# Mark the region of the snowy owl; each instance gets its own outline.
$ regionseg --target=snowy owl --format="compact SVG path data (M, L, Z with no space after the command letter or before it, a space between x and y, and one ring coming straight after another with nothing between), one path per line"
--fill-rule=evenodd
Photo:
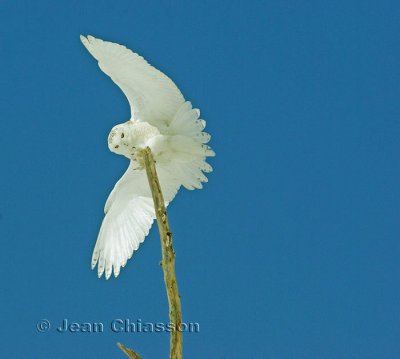
M124 46L89 36L81 36L82 43L98 62L100 69L105 73L121 88L128 100L131 108L131 118L126 122L113 127L108 137L108 146L110 151L127 157L130 161L128 169L114 187L106 202L104 210L105 214L95 246L92 258L92 270L97 264L99 278L104 272L107 280L113 273L116 278L134 252L145 239L156 216L151 193L145 171L137 155L140 150L149 146L154 157L166 206L171 202L181 186L190 190L202 188L202 182L207 182L207 178L204 174L212 171L212 167L206 162L206 158L215 154L206 144L210 139L210 135L204 132L205 121L199 118L200 112L187 101L171 79L148 63L145 59Z

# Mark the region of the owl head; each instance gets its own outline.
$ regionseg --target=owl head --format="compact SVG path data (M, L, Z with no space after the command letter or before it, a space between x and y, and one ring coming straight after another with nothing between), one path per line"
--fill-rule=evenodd
M112 152L126 156L130 150L131 141L130 136L131 138L131 125L127 122L113 127L109 134L108 139L108 146L111 152Z

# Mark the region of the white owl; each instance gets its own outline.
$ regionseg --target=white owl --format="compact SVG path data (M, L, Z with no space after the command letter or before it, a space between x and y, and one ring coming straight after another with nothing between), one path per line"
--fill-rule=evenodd
M99 66L121 89L128 99L131 109L131 120L113 127L108 138L108 146L111 151L126 156L130 161L128 169L114 187L105 204L105 216L102 223L92 257L92 270L98 264L98 276L101 277L104 272L107 279L112 275L117 276L147 235L155 217L153 202L145 171L140 164L136 155L141 148L150 147L154 157L159 178L166 205L171 202L181 186L191 190L202 188L202 182L207 182L207 177L203 174L212 171L212 167L206 162L206 157L216 155L206 144L210 139L210 135L204 132L205 121L198 118L200 114L199 109L193 109L191 103L185 100L182 94L170 78L147 63L145 59L122 45L97 39L91 36L81 36L82 43L98 62Z

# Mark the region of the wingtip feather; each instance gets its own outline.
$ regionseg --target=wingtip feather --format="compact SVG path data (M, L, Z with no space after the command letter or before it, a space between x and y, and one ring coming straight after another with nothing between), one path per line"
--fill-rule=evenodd
M89 44L88 40L85 36L81 35L80 34L80 39L84 46L87 47Z

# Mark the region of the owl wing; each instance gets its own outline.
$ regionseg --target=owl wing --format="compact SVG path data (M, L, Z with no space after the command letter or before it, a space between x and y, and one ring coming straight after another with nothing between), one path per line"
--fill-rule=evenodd
M119 275L121 267L125 266L128 260L143 241L149 232L155 218L155 214L152 196L145 171L136 169L136 163L132 161L125 173L117 183L109 196L105 206L105 216L102 223L92 257L92 270L98 264L98 275L100 278L105 271L106 280L110 277L113 271L115 278ZM172 200L180 187L180 183L175 177L172 170L168 167L156 164L162 191L167 205Z
M132 119L148 122L150 124L159 128L168 124L184 101L184 97L172 80L160 71L152 66L142 57L123 46L118 44L106 41L89 36L85 37L81 35L81 41L88 50L98 62L100 69L110 77L119 86L126 96L130 104Z

